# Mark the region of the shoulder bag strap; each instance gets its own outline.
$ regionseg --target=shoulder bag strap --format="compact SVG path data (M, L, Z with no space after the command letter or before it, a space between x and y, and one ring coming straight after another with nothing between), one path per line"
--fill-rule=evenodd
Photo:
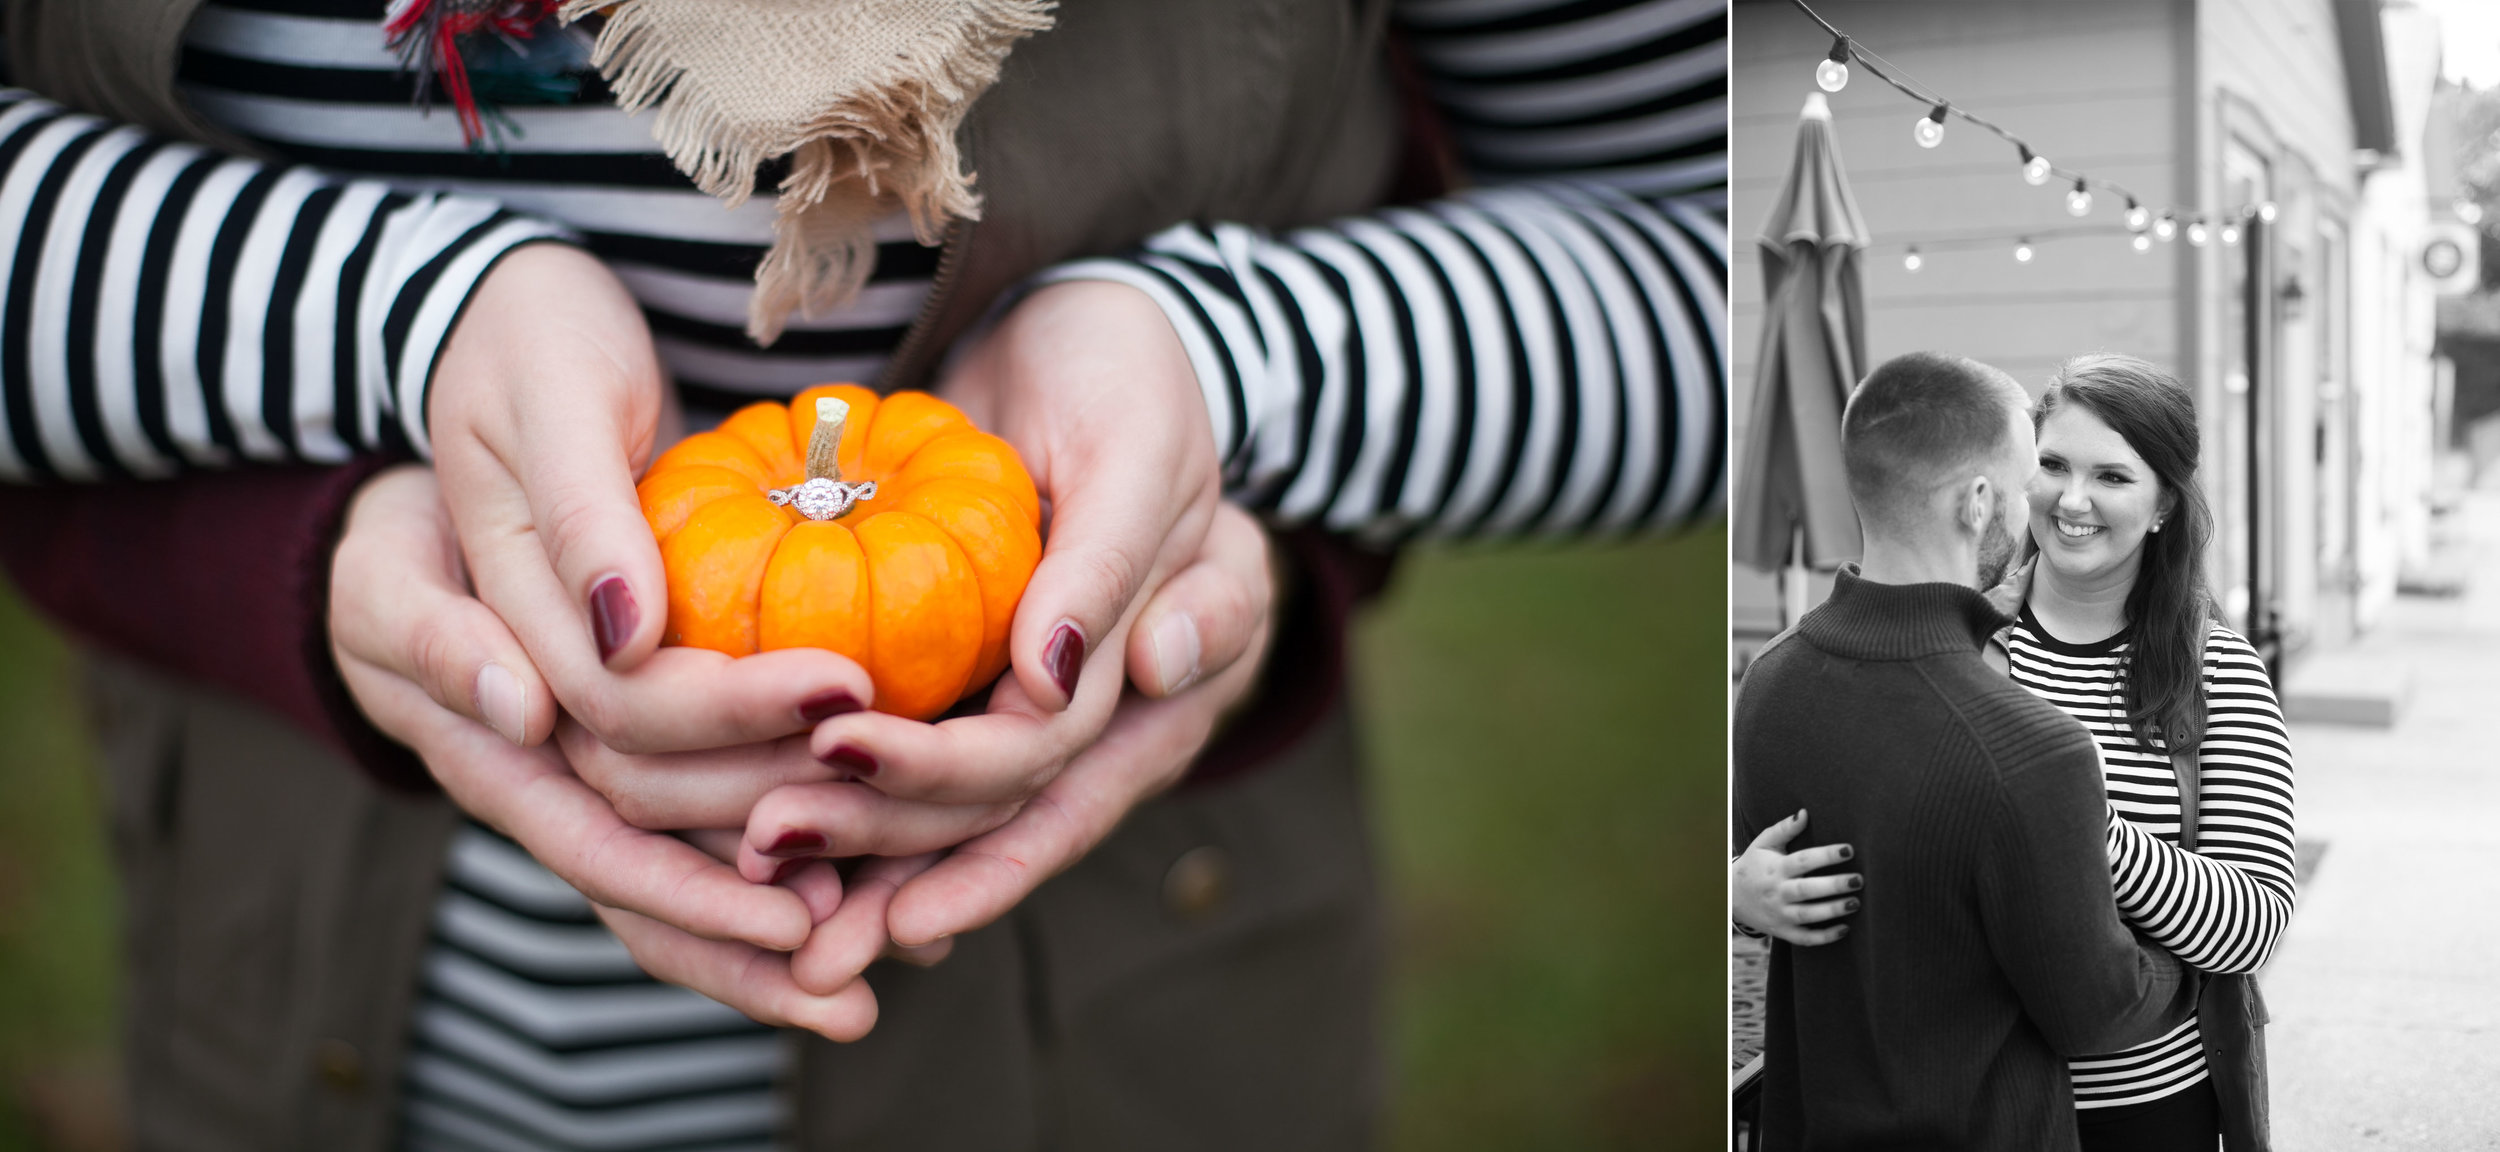
M2200 769L2197 751L2192 748L2172 748L2170 757L2180 794L2180 823L2179 846L2186 851L2195 852L2198 839L2198 822L2200 803Z

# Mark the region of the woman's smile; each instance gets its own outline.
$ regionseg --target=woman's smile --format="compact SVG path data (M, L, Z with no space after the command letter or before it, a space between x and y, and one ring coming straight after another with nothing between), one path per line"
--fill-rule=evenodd
M2156 530L2172 504L2153 470L2125 439L2089 408L2073 404L2054 411L2038 428L2039 466L2027 485L2033 535L2043 549L2044 562L2061 577L2086 581L2132 580L2148 534Z

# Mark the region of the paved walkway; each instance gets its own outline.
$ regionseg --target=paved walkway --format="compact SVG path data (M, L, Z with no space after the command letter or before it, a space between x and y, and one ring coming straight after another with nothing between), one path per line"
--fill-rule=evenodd
M2393 730L2295 725L2299 837L2325 850L2302 893L2300 907L2261 982L2274 1016L2268 1035L2277 1148L2282 1152L2354 1149L2500 1149L2500 934L2500 668L2500 491L2480 491L2448 519L2446 528L2474 574L2463 599L2401 599L2348 656L2410 670L2411 695Z

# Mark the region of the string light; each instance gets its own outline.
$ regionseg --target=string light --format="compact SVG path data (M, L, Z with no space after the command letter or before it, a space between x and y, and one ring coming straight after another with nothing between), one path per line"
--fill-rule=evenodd
M2200 214L2173 208L2156 218L2131 191L2111 181L2091 178L2088 174L2060 171L2026 141L1999 124L1949 102L1940 94L1914 81L1883 57L1864 48L1802 0L1791 0L1791 4L1833 38L1832 50L1816 69L1817 84L1826 92L1838 92L1848 81L1850 64L1861 66L1878 80L1930 109L1913 124L1913 141L1925 149L1940 147L1947 116L1957 116L2017 147L2025 181L2042 187L2052 178L2075 180L2075 190L2067 196L2068 211L2078 218L2090 214L2092 185L2097 184L2107 193L2124 198L2126 229L2140 234L2150 228L2156 240L2173 241L2183 221L2204 222ZM2268 202L2255 205L2253 216L2271 223L2277 208Z
M2131 238L2131 246L2135 252L2140 253L2148 252L2152 246L2150 237L2140 232Z
M2208 241L2208 227L2204 219L2200 217L2191 221L2186 227L2186 238L2192 246L2203 247Z
M1923 259L1917 247L1913 246L1906 251L1903 263L1905 270L1914 273L1920 270L1923 265Z
M2052 172L2052 165L2045 157L2035 154L2028 145L2018 144L2023 163L2022 172L2024 179L2029 183L2036 186L2045 184Z
M1815 79L1818 86L1827 93L1837 93L1845 87L1849 79L1848 63L1851 58L1850 44L1846 37L1837 37L1826 59L1818 64L1815 71Z
M2257 219L2270 224L2276 220L2278 212L2276 205L2270 201L2259 202L2255 212Z
M2224 221L2219 230L2219 238L2224 245L2235 245L2240 241L2241 231L2239 223L2236 219Z
M1929 113L1915 122L1913 128L1913 139L1921 148L1932 149L1938 147L1944 138L1945 123L1948 107L1938 102Z
M2019 263L2031 263L2034 257L2034 251L2028 236L2019 239L2013 254L2015 260Z

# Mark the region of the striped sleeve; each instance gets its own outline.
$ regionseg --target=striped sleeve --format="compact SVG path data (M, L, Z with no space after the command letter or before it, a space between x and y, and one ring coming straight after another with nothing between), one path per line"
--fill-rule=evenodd
M1043 280L1106 279L1132 284L1155 299L1180 335L1205 394L1233 498L1287 524L1316 524L1382 544L1414 536L1621 534L1670 530L1724 511L1727 250L1725 0L1399 0L1393 12L1478 190L1419 207L1392 209L1278 236L1231 224L1182 224L1150 239L1138 254L1054 268Z
M1417 535L1615 534L1667 530L1719 513L1725 498L1723 450L1726 229L1709 211L1672 200L1646 201L1600 185L1557 183L1476 191L1417 209L1393 209L1279 237L1236 225L1183 225L1156 236L1133 258L1076 262L1044 277L1128 282L1156 300L1182 337L1209 405L1231 496L1286 523L1311 523L1385 542Z
M398 446L426 453L425 394L436 355L473 288L501 255L524 243L562 237L558 227L468 196L400 192L291 167L227 156L64 109L22 90L0 90L0 273L0 480L15 482L151 477L247 462L339 462L358 452Z
M2293 767L2287 730L2263 663L2246 641L2217 625L2208 634L2204 673L2209 715L2207 732L2197 752L2200 766L2199 847L2189 854L2140 823L2112 820L2110 847L2117 901L2123 916L2192 967L2215 973L2249 973L2262 967L2289 919L2295 903Z

